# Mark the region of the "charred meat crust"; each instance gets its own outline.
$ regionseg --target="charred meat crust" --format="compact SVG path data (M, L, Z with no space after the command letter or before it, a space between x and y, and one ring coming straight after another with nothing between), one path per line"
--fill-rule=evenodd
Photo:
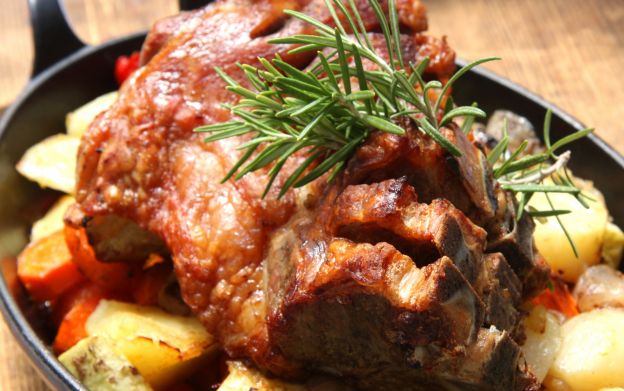
M500 374L513 390L524 372L518 368L519 347L512 339L520 320L521 283L501 253L485 254L486 233L446 200L436 199L427 204L419 203L416 191L403 177L370 184L344 185L351 182L348 173L327 189L316 209L296 217L274 237L265 261L270 283L265 287L268 306L268 338L290 362L343 376L362 389L395 389L418 390L433 386L442 387L458 386L468 389L496 389L498 383L493 380ZM387 375L395 372L399 378L388 382Z
M405 177L408 184L414 187L420 201L427 203L439 198L448 200L453 206L465 214L473 223L486 230L487 234L486 252L502 252L523 284L523 294L525 298L535 295L545 286L548 278L548 267L536 254L532 236L534 227L532 219L525 214L517 223L515 210L517 203L511 194L502 190L494 180L484 154L477 146L471 144L456 125L451 124L442 130L443 134L462 150L462 156L457 158L445 153L442 147L418 131L408 131L405 136L401 136L378 132L373 134L365 144L358 149L349 163L345 175L347 184L374 183L393 178ZM410 129L412 125L405 123L403 128Z
M484 249L486 232L474 224L446 199L435 199L429 205L416 202L416 193L413 187L409 186L406 177L396 180L390 180L369 185L348 186L336 200L331 221L333 234L361 242L376 243L385 241L391 243L420 266L424 266L444 255L450 257L470 283L474 283L481 263L480 257Z

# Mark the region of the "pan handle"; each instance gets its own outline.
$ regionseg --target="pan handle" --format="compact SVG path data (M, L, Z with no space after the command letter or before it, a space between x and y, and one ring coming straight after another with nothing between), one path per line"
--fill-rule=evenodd
M211 2L213 1L211 0L179 0L179 6L180 10L184 11L197 9L206 5Z
M77 37L68 23L60 0L28 0L34 44L34 60L32 73L32 77L37 75L50 66L70 54L85 46L85 44Z

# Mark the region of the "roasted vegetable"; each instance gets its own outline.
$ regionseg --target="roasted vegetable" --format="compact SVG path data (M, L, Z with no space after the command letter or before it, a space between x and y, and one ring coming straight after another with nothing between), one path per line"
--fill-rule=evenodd
M550 201L559 209L572 211L570 213L559 216L574 242L578 253L578 258L574 253L562 229L555 217L537 218L534 236L536 246L554 273L568 282L575 282L587 267L599 263L609 215L605 205L603 195L589 182L575 179L586 194L594 199L586 201L590 208L586 208L573 197L564 193L553 193L549 195ZM540 210L550 210L551 206L543 193L535 193L529 203L529 208Z
M575 298L573 296L569 290L568 286L560 279L556 277L551 277L550 288L543 291L536 297L532 299L532 304L541 305L548 309L556 311L568 317L576 316L579 312Z
M133 285L132 292L133 301L137 304L142 305L148 305L157 306L159 303L159 298L161 293L165 288L173 272L171 262L167 263L160 263L149 267L140 274ZM146 263L153 261L153 259L158 258L163 259L159 256L154 254Z
M119 85L123 84L123 83L135 70L139 68L140 64L140 52L134 52L129 56L123 56L118 57L115 63L115 77Z
M196 318L182 317L168 314L158 308L135 305L113 301L102 300L85 325L88 336L105 335L115 340L117 347L139 371L150 385L156 389L162 389L183 379L198 368L216 352L217 344Z
M33 298L38 301L54 300L60 295L83 278L82 274L78 270L67 247L63 231L57 231L51 235L32 242L26 247L18 257L18 276Z
M218 389L218 391L239 391L244 390L267 391L307 391L308 389L302 385L269 378L256 369L239 361L229 361L228 366L229 374Z
M150 391L150 387L136 369L115 347L115 341L103 336L97 336L84 339L59 357L59 361L90 391Z
M42 187L49 188L70 194L74 193L76 164L76 158L80 141L79 138L74 137L64 134L58 134L49 137L28 149L19 162L16 167L18 172L27 178L37 183Z
M624 250L624 234L620 228L611 222L608 223L605 231L602 252L602 259L614 269L619 267Z
M66 127L67 133L71 136L80 138L84 133L96 116L110 107L116 100L118 95L117 91L113 91L98 97L89 102L70 113L66 117Z
M86 232L83 228L74 228L66 225L64 232L67 245L75 263L82 272L87 278L103 288L110 291L121 292L129 291L132 287L132 271L130 265L123 263L107 263L99 261L95 256L94 250L89 243Z
M20 174L46 188L50 188L73 195L75 183L76 159L81 137L95 117L101 112L107 109L117 98L117 92L112 92L101 96L75 110L67 115L66 120L67 134L57 134L49 137L29 148L16 167Z
M71 348L79 341L88 336L85 327L87 320L102 299L106 297L111 297L104 290L91 282L86 282L74 288L64 296L53 309L53 320L60 323L53 345L54 349L57 353L61 353Z
M620 272L606 265L598 265L589 268L582 274L574 289L574 295L578 303L579 309L584 312L590 311L595 308L608 307L620 307L624 308L624 275Z
M577 316L565 322L561 329L563 337L561 347L551 368L546 383L549 390L593 391L606 387L624 387L624 340L621 335L624 328L624 309L597 309Z
M556 356L560 348L562 339L559 320L557 316L542 306L535 306L524 321L526 338L525 344L521 347L525 358L533 373L541 383L544 379Z
M57 231L63 230L64 226L63 219L64 214L69 206L75 203L75 199L70 196L63 196L54 204L42 218L34 223L31 232L31 241L35 241L44 237L52 234Z

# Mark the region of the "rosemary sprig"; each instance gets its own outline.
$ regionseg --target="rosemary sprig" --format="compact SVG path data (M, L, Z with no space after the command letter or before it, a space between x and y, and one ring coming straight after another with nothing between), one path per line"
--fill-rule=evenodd
M397 13L393 1L389 2L389 19L384 13L378 0L368 0L379 21L384 38L388 56L387 61L376 51L369 38L354 1L324 0L337 27L333 28L301 12L288 10L284 12L315 27L317 35L297 35L271 40L273 44L298 45L289 52L318 51L318 64L307 71L298 70L278 57L271 61L260 59L262 68L239 64L253 90L240 85L220 69L216 71L227 84L227 89L242 97L241 101L230 108L236 119L229 122L201 127L195 131L213 133L204 140L210 142L225 138L252 133L253 138L238 147L246 152L224 179L239 178L250 172L272 165L269 172L270 180L265 191L265 195L288 158L302 149L310 149L309 154L320 158L321 163L308 171L316 160L308 159L285 182L279 193L280 197L291 187L302 186L331 170L330 180L341 170L352 153L374 130L404 135L405 130L394 123L401 117L408 118L419 130L428 135L452 155L460 157L461 151L441 134L440 129L459 116L484 117L485 113L475 106L454 107L452 100L445 100L452 85L467 71L480 64L498 58L487 58L475 61L462 68L444 85L436 80L425 82L422 75L429 61L427 57L417 64L405 63L402 55ZM377 70L365 70L363 60L371 61ZM437 90L437 98L431 102L429 91ZM348 29L342 24L338 12L344 16Z
M575 197L584 207L588 207L585 199L587 198L572 180L567 165L571 156L570 150L557 155L557 151L570 143L588 135L593 129L585 129L571 134L552 144L550 137L552 113L549 109L545 116L543 128L543 137L546 149L543 153L521 156L527 145L526 140L513 152L508 151L509 139L506 120L503 124L503 137L488 155L488 161L493 167L493 175L505 190L509 190L519 195L519 201L516 215L518 220L522 217L531 198L536 193L544 193L551 209L542 211L529 207L527 212L532 216L537 218L554 217L560 226L571 246L574 253L578 258L578 253L575 243L558 217L571 211L556 209L550 198L548 193L566 193ZM550 179L551 183L544 183L546 178Z

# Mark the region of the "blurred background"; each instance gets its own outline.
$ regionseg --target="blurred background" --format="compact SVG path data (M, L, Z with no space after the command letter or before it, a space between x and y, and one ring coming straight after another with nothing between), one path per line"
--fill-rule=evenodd
M450 44L461 57L469 60L492 55L503 57L503 61L489 63L485 66L552 102L588 125L596 128L598 134L622 153L624 153L624 59L624 0L423 0L428 8L430 33L437 36L446 35ZM177 12L177 0L64 0L68 17L78 36L87 43L96 44L110 39L146 29L157 19ZM27 0L2 0L3 11L0 15L0 110L11 103L28 81L33 57L27 5ZM0 319L0 390L45 390L45 386L30 367Z

